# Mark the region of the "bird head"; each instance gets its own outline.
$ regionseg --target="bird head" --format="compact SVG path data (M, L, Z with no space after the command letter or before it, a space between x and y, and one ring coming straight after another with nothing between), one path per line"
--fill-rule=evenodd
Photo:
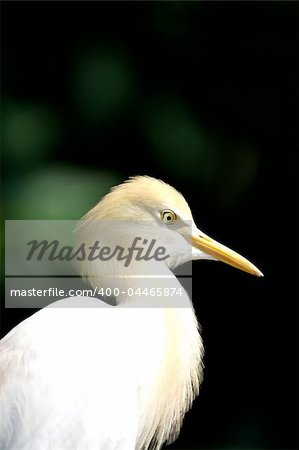
M190 209L182 194L171 186L158 179L146 176L137 176L115 187L90 211L85 215L79 228L83 233L84 239L99 240L100 245L117 246L127 248L138 235L141 243L155 241L156 246L164 247L167 258L163 259L163 264L172 269L187 261L198 259L212 259L221 261L246 272L258 276L262 276L261 272L250 262L239 254L209 237L196 226Z

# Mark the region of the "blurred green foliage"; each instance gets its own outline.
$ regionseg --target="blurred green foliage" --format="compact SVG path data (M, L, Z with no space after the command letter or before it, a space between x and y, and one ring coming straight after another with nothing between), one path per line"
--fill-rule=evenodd
M92 205L89 200L97 201L114 184L122 180L122 175L99 165L99 172L89 167L72 167L71 158L62 165L56 162L60 160L58 149L62 148L66 138L65 118L60 121L60 112L41 103L10 100L5 102L3 126L3 151L8 169L8 181L7 212L10 218L73 218L84 213L84 208ZM236 200L252 183L257 172L258 164L257 152L248 144L229 143L224 137L204 127L188 103L176 95L159 97L148 99L141 116L135 113L136 127L143 123L141 129L152 158L163 173L182 180L199 181L209 189L213 189L218 193L220 201L225 205ZM88 124L86 130L105 128L109 124L112 133L117 133L118 119L130 111L132 99L136 93L133 80L138 78L120 51L99 48L98 52L93 46L78 56L75 72L68 74L72 89L72 100L76 106L76 114L82 122L80 126L84 129L84 121ZM104 147L98 151L110 152L110 148ZM14 172L22 175L17 179L13 177ZM10 173L13 178L10 185Z
M41 169L28 175L18 182L15 189L9 191L7 194L8 203L7 208L7 217L15 219L59 219L63 220L72 219L76 220L80 218L99 201L100 198L107 193L111 186L117 184L121 181L121 177L114 174L98 170L87 170L83 168L72 167L71 165L53 165Z
M17 166L27 166L36 165L37 163L44 164L44 160L51 151L56 148L60 138L60 128L57 115L44 105L42 106L31 101L26 103L19 101L5 101L3 111L3 125L2 129L3 137L3 154L5 159L10 165Z
M76 104L78 112L81 117L98 125L103 122L115 119L120 112L124 112L134 92L134 78L125 49L117 48L104 47L100 45L97 47L91 46L83 49L82 53L78 51L77 61L75 65L73 77L73 97Z

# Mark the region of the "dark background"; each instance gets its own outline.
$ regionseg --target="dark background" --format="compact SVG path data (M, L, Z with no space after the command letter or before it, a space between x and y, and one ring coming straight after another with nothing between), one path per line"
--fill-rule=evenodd
M266 275L260 280L219 263L197 262L193 268L193 300L202 327L205 346L205 379L200 396L187 416L179 439L169 449L296 449L296 422L295 405L297 400L296 348L298 223L296 213L298 203L295 173L297 71L296 57L298 2L130 2L2 2L2 148L3 212L6 219L77 219L98 201L110 186L133 175L146 174L161 178L172 184L183 193L189 202L198 227L251 259ZM30 310L6 310L2 307L2 335L34 311Z

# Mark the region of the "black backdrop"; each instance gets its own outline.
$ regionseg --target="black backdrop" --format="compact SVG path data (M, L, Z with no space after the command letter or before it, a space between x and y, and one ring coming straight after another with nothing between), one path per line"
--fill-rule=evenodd
M205 379L200 396L187 416L180 437L170 448L296 449L295 434L296 369L297 269L297 188L295 180L296 118L296 45L298 4L294 2L110 2L2 2L2 106L4 121L3 159L4 163L3 206L6 218L23 218L24 200L33 212L28 218L37 218L39 212L29 205L31 200L18 194L32 174L41 173L48 166L54 183L57 164L87 172L100 168L123 179L136 174L146 174L162 178L181 190L189 202L199 228L244 254L264 271L265 277L260 280L220 264L198 261L193 268L193 296L195 308L202 326L205 346ZM12 105L22 109L24 105L41 104L49 110L58 130L55 142L41 154L32 144L22 154L22 144L13 145L16 134L22 137L22 126L26 128L26 121L11 120ZM102 90L92 90L93 79L85 76L92 67L96 67L98 54L102 55L110 68ZM6 310L2 307L2 335L34 310ZM112 94L103 100L110 78L115 73L122 73L112 86ZM95 199L86 199L87 208L93 205ZM203 135L201 150L195 145ZM64 189L73 189L66 181ZM48 193L42 192L46 204ZM198 135L197 126L203 131Z

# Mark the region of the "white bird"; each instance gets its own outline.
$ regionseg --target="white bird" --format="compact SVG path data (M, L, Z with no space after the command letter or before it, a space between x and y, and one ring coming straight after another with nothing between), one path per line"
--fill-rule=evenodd
M80 270L98 288L119 288L116 307L95 298L74 297L59 301L41 310L15 327L0 341L0 450L135 450L160 449L165 442L169 443L177 438L185 414L198 394L203 374L203 347L194 310L189 296L173 273L173 269L191 259L217 259L257 276L263 275L254 265L233 251L211 239L197 228L188 205L182 195L169 185L151 177L135 177L113 189L84 217L78 232L80 237L90 242L95 238L103 245L128 247L135 235L155 241L167 250L168 258L137 261L133 258L129 265L115 258L95 263L83 261ZM152 289L151 295L139 295L147 288ZM169 288L174 289L174 296L169 294Z

